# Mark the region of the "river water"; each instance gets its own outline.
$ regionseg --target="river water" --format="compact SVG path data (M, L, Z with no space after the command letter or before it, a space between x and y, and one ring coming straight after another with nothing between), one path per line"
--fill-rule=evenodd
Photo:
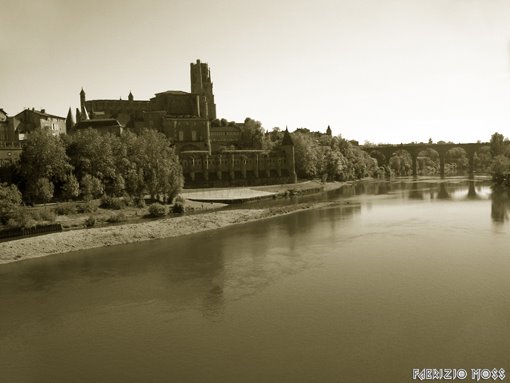
M503 368L510 377L510 200L506 191L492 191L487 182L456 179L428 179L365 183L305 199L342 200L340 205L183 237L87 251L0 266L0 382L411 382L413 369L436 368L466 369Z

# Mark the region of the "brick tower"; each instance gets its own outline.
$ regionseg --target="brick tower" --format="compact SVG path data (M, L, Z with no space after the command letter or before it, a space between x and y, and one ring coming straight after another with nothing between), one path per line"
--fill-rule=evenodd
M207 63L201 63L199 59L195 63L191 63L190 66L191 88L191 93L199 95L200 108L200 113L201 117L211 120L216 119L216 106L214 101L213 86L211 79L210 70Z

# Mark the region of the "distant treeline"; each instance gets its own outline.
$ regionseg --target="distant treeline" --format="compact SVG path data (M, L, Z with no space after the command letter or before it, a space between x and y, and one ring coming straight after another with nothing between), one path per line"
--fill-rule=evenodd
M108 197L121 197L133 202L143 204L144 195L163 202L172 202L183 187L182 169L171 142L165 135L153 130L143 130L137 134L127 131L119 137L89 129L71 135L55 136L48 130L37 130L30 134L23 147L19 162L3 171L11 176L0 184L0 222L5 223L15 215L15 206L22 204L46 203L55 200L90 200ZM359 179L366 177L405 176L412 174L412 158L406 151L398 151L387 161L379 161L360 148L357 144L342 137L297 128L291 135L294 144L296 173L300 179L320 179L324 181L343 181ZM490 145L481 149L475 156L475 171L493 174L494 183L510 185L510 141L499 133L494 133L491 138ZM281 150L284 132L277 128L266 132L259 121L247 119L244 124L239 147L269 150ZM439 154L431 148L420 153L418 157L418 173L424 175L439 174ZM445 170L448 175L468 168L468 161L465 151L460 148L453 148L447 153Z
M291 134L295 146L296 170L298 177L306 179L315 178L330 181L337 180L341 181L357 179L365 177L411 176L413 174L411 154L404 150L396 151L390 159L372 158L355 143L339 136L333 136L317 132L312 132L307 129L299 129ZM495 163L499 163L501 158L495 159L501 153L503 144L499 145L494 142L499 139L503 140L502 136L495 133L490 145L483 148L474 155L474 168L476 172L488 174L495 171ZM467 171L469 167L469 161L465 150L461 148L452 148L446 153L445 170L445 175L454 175ZM419 175L440 175L440 162L439 153L432 149L427 149L419 153L417 161L417 171ZM262 146L268 149L278 149L284 133L277 128L263 135ZM377 145L366 142L365 146ZM441 141L437 143L447 143Z

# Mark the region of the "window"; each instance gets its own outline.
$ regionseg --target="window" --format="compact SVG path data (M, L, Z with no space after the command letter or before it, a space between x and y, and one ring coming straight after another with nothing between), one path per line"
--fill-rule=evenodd
M179 131L179 141L183 141L184 139L184 133L183 131Z
M196 141L197 139L197 133L194 129L192 132L192 141Z

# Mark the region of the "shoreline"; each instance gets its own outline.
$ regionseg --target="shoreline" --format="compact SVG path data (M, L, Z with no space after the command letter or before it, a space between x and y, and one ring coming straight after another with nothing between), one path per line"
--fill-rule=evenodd
M40 236L26 238L0 243L0 265L36 258L59 254L64 254L76 251L104 247L182 236L221 228L285 215L300 211L321 208L349 203L350 202L320 202L300 203L295 205L258 209L245 209L210 211L204 213L178 217L166 218L152 221L97 228L81 229L48 234Z

